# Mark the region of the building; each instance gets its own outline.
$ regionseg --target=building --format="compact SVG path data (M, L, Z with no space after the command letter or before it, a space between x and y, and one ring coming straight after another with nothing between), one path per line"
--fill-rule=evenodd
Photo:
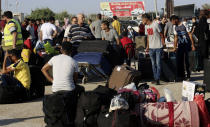
M21 22L25 21L24 20L24 13L14 13L13 15L14 19L19 20Z
M190 5L186 5L176 6L174 8L174 14L180 17L185 18L195 16L195 4L188 4Z

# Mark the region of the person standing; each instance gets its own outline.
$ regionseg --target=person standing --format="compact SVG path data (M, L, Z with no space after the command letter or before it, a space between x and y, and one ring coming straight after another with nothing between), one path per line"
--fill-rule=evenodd
M143 14L142 17L143 23L148 26L146 28L147 41L147 46L146 51L148 52L149 50L150 59L151 57L152 66L153 70L154 78L155 81L151 83L158 85L160 84L161 66L161 59L162 49L165 44L165 40L163 34L161 33L162 31L159 24L154 20L155 21L152 21L150 15L146 14Z
M92 23L92 27L91 30L96 39L97 40L101 40L102 39L101 32L102 31L101 26L102 20L101 22L102 16L103 15L99 14L97 16L97 20Z
M3 13L3 18L6 22L6 25L4 29L4 40L2 44L2 46L4 50L4 51L14 49L21 50L23 46L23 39L21 30L21 26L18 21L17 22L14 18L13 20L13 15L11 11L7 11Z
M78 24L78 22L77 17L72 17L71 20L71 24L70 24L66 27L64 35L63 42L67 42L65 41L70 42L69 36L70 32L70 29L72 25Z
M33 48L35 46L37 41L36 40L35 31L34 33L35 29L34 31L34 26L32 20L29 20L29 24L26 29L30 34L30 38L32 43Z
M121 25L119 21L118 20L117 16L113 16L113 20L114 20L112 23L112 27L115 29L119 36L121 35Z
M191 72L190 71L189 55L188 55L191 50L194 51L195 51L194 41L191 33L180 20L179 17L174 15L174 16L171 17L172 23L174 26L175 24L174 31L174 36L175 34L174 41L174 51L176 52L177 74L178 80L184 80L186 78L185 71L186 69L187 74L187 78L190 79Z
M164 34L164 29L166 25L167 21L165 17L163 17L160 23L161 31L162 29L162 34Z
M174 36L173 29L173 25L171 21L171 17L170 16L170 21L167 22L164 29L164 37L168 39L166 40L169 42L174 42Z
M76 24L72 25L69 31L70 35L69 33L69 37L72 43L79 41L88 40L93 39L93 36L89 27L88 24L85 23L85 18L84 14L79 14L77 15L78 23L79 24Z
M54 17L50 17L50 18L46 20L47 22L43 24L42 23L40 34L40 38L41 42L47 43L48 42L53 46L55 45L53 41L53 39L57 36L57 32L55 24L54 26L55 19Z

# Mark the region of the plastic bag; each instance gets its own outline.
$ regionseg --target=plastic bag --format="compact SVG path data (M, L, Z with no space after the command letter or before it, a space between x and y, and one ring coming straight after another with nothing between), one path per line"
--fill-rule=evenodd
M120 94L116 96L111 100L111 102L109 112L112 112L114 110L125 109L125 110L129 109L129 105L127 101L121 97L121 94Z
M164 87L164 91L165 97L168 103L169 102L175 102L176 100L174 98L173 94L169 89L165 88Z
M200 118L201 124L202 127L210 127L210 116L207 109L205 102L202 95L196 95L194 98L194 102L196 102L198 106Z
M132 84L129 84L123 87L123 88L135 91L137 91L137 89L134 83L130 83Z

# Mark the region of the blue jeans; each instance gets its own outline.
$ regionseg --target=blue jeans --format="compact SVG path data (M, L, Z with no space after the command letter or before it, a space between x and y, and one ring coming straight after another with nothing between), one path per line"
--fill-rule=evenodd
M150 58L151 58L153 73L155 81L156 80L160 80L161 68L161 59L162 49L149 49Z

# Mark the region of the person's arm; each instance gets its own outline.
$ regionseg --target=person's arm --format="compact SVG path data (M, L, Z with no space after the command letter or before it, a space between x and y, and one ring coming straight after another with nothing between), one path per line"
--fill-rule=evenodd
M149 37L147 35L147 43L146 52L150 51L149 50Z
M74 81L75 86L77 84L78 76L78 72L74 72L74 73L73 77Z
M163 46L167 45L165 43L165 38L163 33L160 33L162 44Z
M40 34L40 40L42 43L43 39L43 34L41 29Z
M120 45L120 42L118 34L116 31L116 30L113 29L113 32L117 45Z
M166 24L164 28L164 37L167 37L168 29L168 24Z
M57 30L54 30L52 37L53 38L55 38L56 37L58 33Z
M194 40L191 32L188 32L191 42L192 46L192 51L196 51L195 50Z
M17 32L13 32L12 34L13 36L13 49L17 48L16 47L17 37Z
M42 72L49 82L50 80L51 84L53 81L53 77L51 77L48 71L50 71L48 70L52 68L52 66L51 65L47 63L48 64L45 64L41 71L42 71Z
M178 35L175 35L174 38L174 52L176 52L178 43Z
M2 74L8 74L10 72L14 71L16 69L9 67L7 69L6 64L8 57L8 52L6 51L5 57L3 63L3 67L1 73Z

